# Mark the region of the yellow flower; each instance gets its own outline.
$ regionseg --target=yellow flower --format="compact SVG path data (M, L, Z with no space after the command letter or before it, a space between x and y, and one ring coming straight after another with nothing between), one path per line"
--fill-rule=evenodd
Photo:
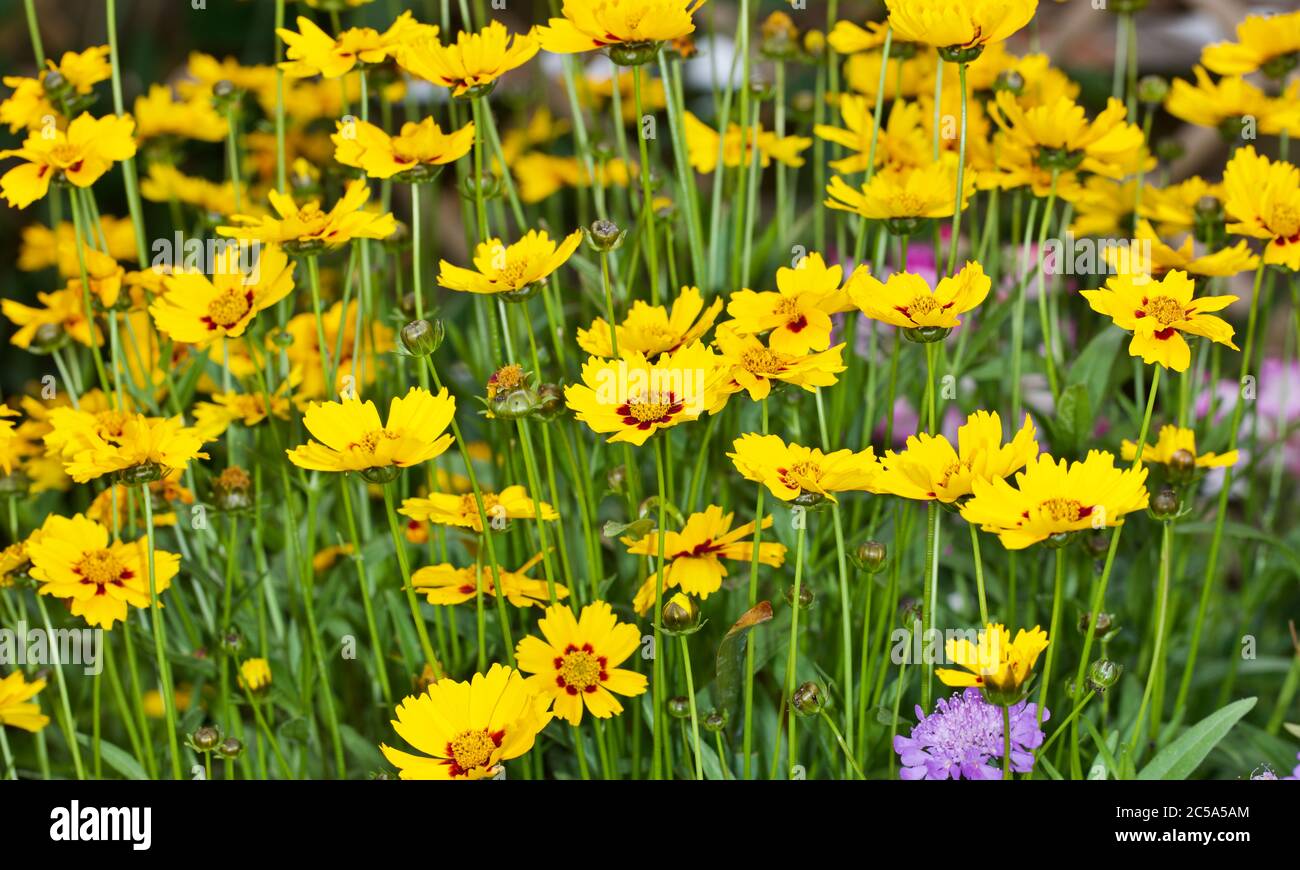
M304 423L309 432L319 440L287 451L290 460L299 467L322 471L366 471L372 469L401 468L417 465L442 454L451 443L452 437L444 433L454 416L455 401L444 389L435 395L413 386L406 396L391 400L387 423L381 422L375 404L352 397L340 402L312 403L305 414Z
M1110 277L1103 289L1080 291L1094 311L1112 318L1116 326L1134 333L1128 349L1131 356L1139 356L1147 363L1156 363L1178 372L1185 371L1190 363L1190 348L1182 333L1202 336L1235 350L1233 327L1225 321L1208 313L1226 308L1239 297L1229 295L1193 298L1195 283L1185 272L1174 270L1157 280L1144 275L1121 275Z
M484 531L478 509L478 503L473 492L458 494L436 492L424 497L412 497L404 500L398 513L416 520L471 529L480 533ZM507 486L500 494L481 491L484 512L493 528L504 528L507 520L520 519L535 520L540 506L542 520L555 521L559 516L552 506L545 502L535 503L522 485Z
M432 176L431 168L453 162L468 153L473 146L474 136L473 121L451 134L444 134L431 116L418 123L408 122L402 126L400 135L391 138L379 127L360 120L338 121L338 131L330 137L335 145L334 157L341 164L363 169L368 177L384 179L403 174L417 181Z
M685 593L704 599L720 589L727 570L722 560L727 559L749 565L753 557L754 521L732 529L733 513L724 513L721 507L709 506L704 511L690 514L680 532L667 531L664 540L664 553L668 566L663 590L679 588ZM635 595L633 605L638 614L645 615L655 604L659 571L648 577ZM652 532L638 540L624 539L629 554L659 557L659 532ZM784 561L786 550L784 545L774 542L760 542L758 560L765 565L780 567ZM762 528L771 528L772 517L763 518Z
M272 681L272 674L269 663L265 658L252 658L244 661L240 664L238 678L239 686L251 692L260 692L268 688Z
M1300 52L1300 11L1271 15L1249 15L1236 26L1237 42L1220 42L1203 47L1201 59L1204 65L1219 75L1243 75L1262 70L1273 79L1282 79L1296 66Z
M837 382L836 375L846 369L842 361L843 343L821 352L804 355L789 354L768 347L755 335L738 335L725 324L717 331L716 344L722 356L722 366L727 376L720 388L718 410L730 394L746 390L753 401L766 399L775 380L797 385L811 392L820 387L829 387Z
M0 727L10 726L34 733L43 729L50 721L49 717L41 713L39 704L30 700L46 687L46 681L42 678L29 683L21 671L15 670L6 677L0 680Z
M930 52L918 52L913 56L899 59L899 54L891 46L891 55L885 69L884 92L885 99L892 99L896 96L907 99L915 99L928 90L933 92L933 78L936 73L937 56ZM850 89L874 102L880 82L880 75L883 53L880 49L851 54L845 64L844 71L846 83ZM900 44L896 37L893 42L894 48Z
M208 457L200 449L205 439L196 429L185 427L180 416L168 419L146 417L141 414L109 413L117 417L119 429L111 432L100 426L82 426L71 431L61 447L65 460L65 471L79 484L103 475L131 470L140 474L162 476L171 470L184 469L191 459ZM59 443L50 441L55 432L46 437L47 444L54 446Z
M1103 255L1107 263L1118 273L1161 275L1171 270L1181 270L1197 276L1216 277L1227 277L1258 267L1258 258L1242 239L1236 245L1205 253L1198 253L1196 240L1191 233L1186 233L1177 248L1160 239L1148 220L1140 220L1137 224L1135 235L1138 248L1108 245L1103 248ZM1143 256L1146 244L1150 244L1150 258Z
M456 568L448 563L419 568L411 577L411 583L417 593L424 594L431 605L454 605L475 599L479 581L484 595L495 597L496 591L492 566L484 564L465 568ZM528 577L527 572L544 559L539 552L514 572L500 569L500 583L507 600L515 607L524 608L533 606L546 607L550 602L549 586L545 580ZM570 594L566 586L555 584L556 599L564 599Z
M239 422L245 427L252 427L266 419L268 415L266 399L261 392L241 393L212 393L212 402L197 402L193 408L194 427L205 439L214 440L221 436L232 423ZM289 419L289 402L287 396L289 382L285 381L271 398L270 413L279 419L285 420Z
M738 437L733 444L733 451L727 455L746 479L762 484L775 496L784 501L836 501L835 493L846 491L873 491L880 468L871 447L856 453L847 449L825 454L817 448L808 448L792 443L787 445L779 436L752 433Z
M47 195L51 181L58 175L77 187L88 188L110 169L114 163L132 157L136 150L133 134L134 122L131 117L111 115L96 119L84 112L69 125L67 130L40 131L30 132L21 148L0 151L0 158L17 157L27 161L12 168L0 178L0 191L12 207L24 208Z
M980 410L972 413L958 430L957 449L942 435L918 434L907 439L905 451L900 452L888 451L882 461L883 470L875 484L879 491L917 500L935 500L951 504L971 495L974 480L988 481L1005 478L1022 468L1038 454L1039 447L1035 439L1035 428L1027 414L1022 427L1008 443L1002 444L1002 425L998 414Z
M582 369L582 383L565 386L566 403L580 421L597 433L610 434L609 442L623 441L640 446L657 431L697 419L717 404L719 373L717 356L697 342L669 354L663 354L653 365L639 352L626 353L622 359L610 361L591 356Z
M231 215L235 226L217 226L220 235L284 245L291 253L310 253L337 248L355 238L384 239L396 231L396 221L391 213L378 214L362 209L371 194L365 180L357 179L349 183L343 195L328 212L322 210L318 200L310 200L299 207L290 195L273 190L268 193L270 203L279 217L260 217L244 214Z
M951 152L945 152L938 163L925 163L912 166L887 166L874 174L868 182L857 188L850 186L838 175L833 176L826 189L827 198L824 202L825 207L850 212L872 220L885 220L899 225L899 232L912 230L921 219L950 217L953 213L956 200L957 159ZM965 209L976 188L976 172L964 173L961 209Z
M436 37L438 26L419 24L408 11L402 13L388 30L382 33L368 27L350 28L340 33L337 38L332 37L306 17L297 17L298 33L283 27L276 32L286 45L286 61L279 66L290 77L301 78L317 75L330 79L345 75L359 64L378 64L396 55L403 44L414 39Z
M753 147L757 147L759 164L765 168L774 160L791 167L801 167L805 161L801 155L812 143L811 138L799 136L778 137L774 132L761 129L756 133L751 129L742 129L738 124L730 123L721 143L718 132L691 113L686 111L684 129L688 161L697 172L708 174L716 170L721 144L723 165L727 167L749 166L754 160Z
M457 682L449 678L440 679L419 696L408 696L397 708L392 725L400 737L425 755L414 755L380 744L380 749L405 780L476 780L496 776L503 762L523 755L533 747L536 736L552 718L545 710L546 701L530 691L521 673L495 663L486 674L475 674L470 682Z
M567 606L551 605L537 625L543 637L524 637L516 646L516 660L521 671L532 674L527 681L527 689L553 702L553 714L575 726L581 722L584 707L596 718L609 718L622 712L623 707L614 694L632 697L645 693L647 686L646 676L618 666L639 647L641 634L636 625L618 622L608 602L596 601L584 607L578 619Z
M71 221L62 221L53 230L40 223L26 225L21 232L21 247L17 265L21 271L39 271L55 265L63 278L78 277L80 269L75 238L75 227ZM104 215L98 223L98 229L92 226L91 233L107 241L107 255L116 261L134 261L137 257L134 229L130 219Z
M486 94L503 74L521 66L538 52L538 41L530 34L512 35L500 21L492 21L478 33L458 32L455 44L441 45L435 33L407 44L398 53L398 63L414 76L451 89L454 97L478 97Z
M1013 640L1008 629L1002 625L989 623L980 631L978 645L965 638L954 638L947 641L945 649L947 659L965 670L937 668L935 673L945 685L959 687L981 687L1009 700L1022 694L1025 685L1039 656L1050 643L1046 632L1036 625L1031 631L1019 630Z
M64 123L58 110L52 105L44 88L42 75L41 79L30 78L19 76L3 76L3 84L13 89L13 93L0 102L0 123L8 125L11 133L16 133L23 129L36 130L45 126L50 118L54 118L56 127Z
M564 54L606 49L613 60L620 65L637 65L651 59L658 43L680 39L694 32L693 14L706 0L564 0L562 10L563 18L551 18L547 26L537 27L537 34L541 47L550 52Z
M187 99L177 99L169 87L162 85L151 85L147 94L136 98L134 113L137 122L136 137L141 142L163 136L170 136L210 142L221 142L228 136L228 120L217 111L208 95L199 94Z
M87 319L84 308L84 297L80 290L70 288L51 292L37 292L37 299L42 308L28 306L11 299L0 300L0 310L18 328L9 339L14 346L29 349L35 339L42 344L50 327L55 329L53 340L64 333L81 344L89 346L102 344L102 332L97 324L93 324Z
M150 689L142 695L142 704L145 714L152 719L162 719L165 714L165 703L161 692L157 689ZM176 710L183 713L189 709L193 701L193 686L186 682L176 686L173 695Z
M1279 97L1270 97L1240 76L1226 76L1215 83L1201 66L1194 67L1195 86L1181 79L1174 79L1165 102L1165 108L1171 115L1195 125L1218 129L1228 138L1235 139L1241 135L1243 125L1249 122L1256 132L1271 135L1300 130L1300 80L1294 81Z
M567 261L583 239L581 230L576 230L561 241L559 245L543 231L530 230L523 238L507 247L498 238L491 238L475 247L474 270L456 266L445 260L441 260L438 281L440 286L453 290L482 294L517 294L522 297L530 294L540 287L540 283Z
M1194 430L1170 424L1162 427L1155 445L1147 444L1143 447L1142 462L1172 466L1190 465L1200 469L1233 466L1238 460L1238 451L1234 450L1221 454L1210 452L1198 455ZM1137 444L1126 439L1121 444L1121 456L1126 462L1136 459Z
M1123 238L1130 232L1137 202L1135 181L1120 181L1100 176L1090 176L1071 200L1074 207L1074 219L1067 232L1075 236L1092 236L1103 240ZM1143 206L1151 187L1145 184L1142 194Z
M835 52L842 55L849 55L881 48L886 36L887 22L868 21L864 27L848 20L840 20L835 22L834 26L827 37L827 41ZM898 41L891 41L891 45L896 46Z
M973 497L960 507L962 517L985 531L998 534L1005 549L1019 550L1056 536L1091 528L1099 529L1121 525L1123 515L1148 507L1148 493L1144 485L1148 469L1120 469L1115 467L1112 453L1092 450L1082 462L1057 461L1047 454L1041 454L1015 475L1016 487L1001 478L986 481L978 478L973 481Z
M165 292L155 299L149 310L158 329L176 342L204 347L219 340L241 336L257 314L285 298L294 289L293 266L279 246L269 245L261 248L255 264L248 264L248 245L228 243L217 252L211 278L198 271L180 271L163 277Z
M921 107L916 102L899 101L892 103L886 124L875 137L875 166L917 166L930 162L931 140L924 131ZM847 93L840 95L839 106L845 129L818 123L813 130L819 138L841 145L851 153L841 159L830 161L829 165L839 173L852 174L866 171L871 150L874 128L874 100L856 94Z
M941 278L933 290L922 276L905 272L893 273L884 283L867 274L851 291L853 301L868 318L905 329L951 329L961 324L958 316L979 306L989 294L991 281L978 262L968 261L957 275Z
M173 166L153 162L149 167L148 173L141 181L140 192L144 199L154 202L169 203L173 201L192 206L210 214L223 216L234 212L236 197L234 185L228 182L219 184L200 178L187 176ZM246 192L241 188L244 198L241 202L247 208L249 204Z
M777 291L757 292L745 289L731 293L726 312L733 320L727 323L728 328L740 335L752 335L770 332L769 345L773 350L796 356L829 349L832 324L831 315L852 310L851 292L868 274L866 267L858 266L841 287L843 268L839 264L828 267L820 254L810 253L800 259L796 266L778 268L776 275Z
M57 66L48 58L46 63L50 71L58 71L72 86L75 92L82 95L90 94L94 85L110 78L112 73L110 61L110 46L102 45L89 48L82 52L65 52L61 57Z
M1192 176L1178 183L1161 188L1144 186L1139 216L1155 222L1161 235L1168 235L1193 230L1196 226L1198 205L1208 198L1215 200L1220 207L1224 198L1223 184L1211 184L1199 176Z
M341 556L351 556L355 552L351 543L326 547L316 553L312 558L313 573L321 574L333 567Z
M1227 165L1224 175L1225 209L1229 219L1227 228L1230 233L1268 240L1264 250L1264 263L1282 265L1292 270L1300 270L1300 169L1285 161L1270 161L1268 157L1258 154L1251 145L1237 150Z
M89 626L109 629L128 617L128 607L146 608L151 605L147 539L142 537L133 543L112 542L106 527L79 514L69 518L51 515L27 546L32 563L31 576L42 583L38 593L69 601L72 615L84 617ZM168 588L179 569L179 556L169 552L154 550L154 588L159 595Z
M1003 41L1028 24L1037 9L1037 0L886 0L890 22L896 39L952 50L969 49L980 50L987 44Z
M614 335L620 355L637 351L652 360L663 353L670 353L701 338L713 324L723 305L721 298L716 299L705 309L701 293L698 287L682 287L678 298L672 303L671 313L663 306L652 306L641 300L634 301L624 321L616 326ZM610 359L614 354L609 325L603 318L596 318L588 329L579 328L577 332L577 344L589 354Z

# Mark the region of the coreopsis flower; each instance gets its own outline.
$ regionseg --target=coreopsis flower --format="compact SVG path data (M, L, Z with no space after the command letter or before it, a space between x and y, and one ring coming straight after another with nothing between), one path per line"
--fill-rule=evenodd
M1007 444L1002 442L1002 424L998 414L980 410L972 413L958 430L956 448L942 435L917 434L908 438L903 452L888 451L881 461L883 469L874 484L879 491L917 500L936 500L950 505L972 494L974 479L986 481L1007 478L1038 456L1035 427L1027 414L1021 428Z
M418 521L467 528L480 533L484 531L476 497L472 492L459 494L436 492L424 497L405 498L398 513ZM536 520L539 508L542 520L551 521L558 519L559 515L551 505L545 502L534 502L522 485L512 485L498 493L481 491L483 510L492 528L504 528L507 521L516 519Z
M18 76L5 76L2 80L4 85L14 90L0 104L0 124L8 125L10 133L17 133L21 130L30 130L42 128L50 118L59 119L59 111L50 101L41 79Z
M151 85L147 94L137 97L134 106L134 114L137 125L135 134L139 143L165 136L211 142L221 142L228 136L228 121L214 106L210 97L204 94L178 99L167 85Z
M20 670L15 670L6 677L0 680L0 727L10 726L32 733L38 732L49 724L49 717L41 713L39 704L31 700L46 687L46 680L40 679L29 682Z
M1090 236L1102 239L1122 238L1132 232L1135 216L1134 209L1137 204L1137 186L1134 180L1121 181L1101 176L1090 176L1071 200L1074 210L1074 220L1069 226L1068 233L1074 236ZM1142 196L1143 201L1151 189L1150 185L1144 185Z
M756 291L744 289L731 293L726 312L733 319L727 323L728 328L740 335L755 335L769 332L769 346L773 350L792 355L803 355L811 351L823 351L829 349L832 324L831 315L852 310L851 291L869 274L865 266L858 266L845 282L843 267L838 264L828 267L819 253L810 253L800 259L796 266L778 268L776 275L777 291Z
M1153 463L1163 465L1179 473L1184 473L1191 470L1234 466L1238 460L1238 451L1232 450L1222 454L1210 452L1198 455L1194 429L1169 424L1161 427L1156 444L1145 444L1142 454L1142 463ZM1121 445L1121 456L1126 461L1132 461L1136 458L1137 444L1125 438Z
M564 0L561 18L551 18L547 25L538 27L536 31L541 47L550 52L564 54L604 50L615 63L626 66L635 66L653 59L660 43L674 41L693 34L695 27L692 16L706 0L604 0L595 4L584 0Z
M1286 161L1272 161L1266 156L1258 154L1252 145L1236 150L1224 171L1225 210L1229 218L1227 229L1230 233L1267 240L1263 255L1265 263L1285 266L1290 269L1300 271L1300 168Z
M134 122L130 116L110 115L97 119L85 112L68 125L67 130L31 131L20 148L0 151L0 158L15 157L25 161L7 171L0 179L0 192L12 207L24 208L47 195L51 181L58 178L78 187L89 188L115 164L135 155Z
M109 529L79 514L69 518L52 514L27 546L32 565L31 576L41 583L38 593L68 601L72 615L83 617L89 626L107 629L127 619L129 607L146 608L151 606L147 537L143 537L132 543L110 540ZM179 570L179 555L156 549L153 554L154 566L154 590L159 595L166 590Z
M8 125L12 134L22 130L39 131L51 124L60 128L66 125L65 117L87 107L93 102L93 85L110 78L112 69L109 61L110 47L105 45L89 48L82 52L64 52L57 66L51 58L46 60L47 69L41 70L36 77L5 76L2 83L15 90L0 105L0 122Z
M946 659L965 670L937 668L935 673L945 685L961 687L980 687L988 700L998 703L1005 700L1007 704L1019 701L1038 657L1049 644L1048 634L1036 625L1030 632L1020 628L1013 640L1008 629L1004 625L988 623L979 633L978 644L964 638L950 638L945 645Z
M825 454L819 448L808 448L794 443L786 444L779 436L750 433L739 437L733 443L733 452L727 454L737 469L746 479L762 484L775 496L784 501L815 502L824 499L837 501L835 493L849 491L873 491L880 468L871 446L857 453L846 449Z
M1004 719L1002 708L985 700L982 691L972 687L950 697L937 699L935 712L927 716L921 707L916 707L917 724L908 736L896 735L892 745L902 765L898 774L902 780L944 780L949 779L1000 780L1003 774L1000 760L1005 752ZM1011 771L1025 774L1033 769L1034 750L1043 744L1045 736L1039 725L1037 704L1023 700L1010 707L1011 729ZM1050 711L1042 709L1042 722L1050 719Z
M143 198L149 201L164 203L176 202L194 207L208 214L225 216L235 211L236 193L234 185L229 182L217 183L201 178L188 176L172 166L153 162L149 167L147 175L141 179L140 192ZM242 202L245 208L251 207L246 193L241 186Z
M234 225L216 227L220 235L281 245L292 254L309 254L337 248L355 238L384 239L396 232L396 221L391 213L378 214L363 208L370 196L370 189L364 180L356 179L349 183L342 196L328 212L322 210L318 200L310 200L298 207L291 195L273 190L268 193L268 198L278 217L235 214L230 217Z
M164 476L171 471L185 468L192 459L208 457L200 450L205 439L197 430L185 426L181 417L165 418L146 417L142 414L127 414L119 411L108 413L117 420L114 429L99 424L93 414L70 420L71 431L60 433L60 421L55 419L53 432L46 436L46 444L62 450L67 474L81 484L107 474L120 474L126 482L146 482Z
M383 34L369 27L349 28L333 38L304 15L297 18L298 32L285 28L276 29L276 33L286 45L286 61L279 65L288 77L303 78L318 75L330 80L345 75L361 64L368 65L381 63L395 56L405 43L414 39L436 37L439 27L416 22L409 11L402 13Z
M830 387L838 381L836 375L846 370L842 358L845 345L839 344L824 351L800 355L790 354L768 347L759 337L752 335L738 335L725 324L718 329L715 342L722 358L720 365L726 374L720 389L719 407L725 402L728 395L745 390L753 401L763 400L769 395L774 381L793 384L811 392L820 387Z
M322 548L312 556L312 565L314 573L321 574L332 568L337 562L340 557L349 557L355 554L354 547L349 543Z
M179 270L163 277L164 294L156 297L149 310L158 329L176 342L204 347L214 342L243 335L255 316L287 296L294 288L294 265L278 245L261 246L256 264L244 262L247 252L245 246L231 243L223 246L214 259L213 272L210 277L197 270Z
M832 49L838 54L846 56L883 47L888 27L888 22L868 21L865 26L846 20L837 20L826 38ZM891 40L892 45L898 44Z
M613 339L617 340L618 353L640 352L650 360L697 341L712 327L723 305L722 298L715 299L706 309L699 287L684 286L669 310L662 305L651 305L641 300L635 300L623 322L616 325L611 338L609 324L602 318L596 318L588 329L578 328L577 344L589 354L606 358L614 357Z
M697 341L670 354L662 354L653 364L640 352L630 352L618 360L607 361L593 356L582 366L582 383L564 386L566 405L594 432L610 435L608 442L622 441L640 446L657 431L696 419L717 405L719 373L717 356Z
M391 137L378 126L359 120L338 121L338 131L330 137L335 146L334 158L339 163L364 170L368 177L386 179L396 176L422 181L434 175L434 168L453 162L469 152L474 142L474 125L471 121L459 130L444 134L434 119L430 117L418 123L410 122L403 125L398 136Z
M458 32L455 44L444 45L439 42L436 33L407 43L397 54L399 64L412 75L451 89L454 97L477 97L486 95L502 75L523 65L538 52L538 40L531 34L512 35L501 22L493 21L477 33Z
M41 307L29 306L12 299L0 299L0 310L17 328L9 338L12 345L29 350L35 342L39 347L51 342L56 345L65 334L82 345L97 346L104 342L101 327L87 318L84 306L84 294L78 289L66 288L51 292L37 292L37 299Z
M1122 524L1124 515L1147 507L1148 493L1144 485L1148 469L1120 469L1115 467L1113 454L1093 449L1082 462L1057 461L1047 454L1041 454L1015 476L1015 486L1000 478L987 481L976 478L972 483L973 497L960 507L962 518L998 535L1005 549L1019 550L1056 536L1091 528L1115 527Z
M373 476L395 475L398 469L420 464L444 453L453 439L445 432L455 413L455 400L445 388L435 395L413 386L406 396L392 399L386 423L381 421L375 404L352 396L340 402L311 403L304 417L304 425L316 439L286 452L294 465L311 470L371 472Z
M1245 75L1260 70L1273 79L1283 79L1300 61L1300 10L1288 13L1272 15L1247 15L1236 27L1237 41L1215 43L1202 48L1201 63L1219 75Z
M619 622L608 603L595 601L584 607L577 619L567 606L551 604L537 624L542 637L526 636L516 645L516 660L521 671L532 674L527 681L528 690L553 703L552 714L574 725L581 723L584 708L597 718L609 718L622 712L622 705L615 696L637 697L646 691L647 679L643 674L617 667L639 647L641 634L636 625Z
M446 677L430 685L422 695L406 697L398 707L392 724L399 736L424 755L415 755L380 744L380 749L405 780L476 780L495 776L502 768L502 763L523 755L533 747L537 734L550 722L551 714L546 711L547 702L531 692L521 672L495 663L486 674L475 674L470 681L458 682Z
M212 393L210 402L196 402L193 409L194 427L205 439L214 440L222 435L231 424L238 423L249 429L272 416L285 421L289 418L289 401L288 394L289 382L285 381L271 398L269 410L265 395L257 391L246 393L233 392L227 393Z
M801 154L813 143L809 137L793 136L778 137L773 131L759 129L756 134L753 129L743 129L736 123L731 123L721 141L718 132L689 112L684 113L684 131L688 162L698 173L709 174L717 169L720 146L723 166L731 168L751 165L755 158L753 149L757 147L757 157L760 167L767 168L773 160L791 167L801 167L805 162Z
M1216 209L1221 209L1224 197L1224 186L1220 183L1211 183L1199 176L1191 176L1180 182L1163 187L1145 186L1143 192L1138 216L1153 221L1161 236L1169 236L1194 230L1203 219L1203 203L1213 201Z
M1279 97L1271 97L1239 75L1225 76L1215 83L1201 66L1194 67L1195 85L1181 79L1174 79L1165 102L1165 108L1173 116L1195 125L1218 129L1229 140L1240 138L1244 124L1250 123L1258 134L1276 135L1285 130L1289 132L1300 131L1300 80L1294 81Z
M456 266L445 260L440 261L438 284L448 289L479 294L510 294L510 298L524 298L540 288L541 283L570 258L582 240L582 230L575 230L558 244L544 231L531 230L518 241L508 246L495 237L476 245L473 270Z
M942 278L932 289L923 276L907 272L893 273L884 283L867 274L850 292L854 303L869 318L907 330L949 330L961 324L960 315L982 304L990 291L991 281L978 262L968 261L956 275Z
M1162 275L1172 270L1180 270L1195 276L1212 277L1229 277L1257 267L1259 260L1244 240L1239 240L1235 245L1207 251L1191 233L1186 233L1176 247L1164 241L1146 219L1138 221L1134 234L1135 246L1108 245L1103 250L1103 258L1117 273ZM1149 251L1150 257L1143 256Z
M886 0L890 24L899 40L936 47L952 62L966 62L974 59L986 45L1005 40L1029 23L1037 8L1037 0Z
M460 569L447 563L420 568L412 574L411 583L417 593L425 595L431 605L453 605L475 600L480 583L484 596L496 597L497 592L493 568L485 563ZM543 560L543 554L538 553L514 571L499 569L500 587L507 600L515 607L524 608L535 606L545 608L550 602L548 581L527 576L527 572ZM555 584L556 599L565 599L569 594L567 587L561 584Z
M666 531L664 538L664 552L667 568L663 585L664 590L677 589L703 600L720 589L727 570L724 559L749 565L753 557L753 540L756 524L752 522L732 528L734 513L724 513L723 508L711 505L701 512L690 514L680 532ZM659 571L647 578L635 595L633 605L637 613L644 616L655 604ZM624 539L629 554L659 557L659 534L657 530L637 540ZM786 547L777 542L760 542L758 556L759 563L775 567L783 565ZM762 529L771 528L772 517L763 518Z
M1102 289L1080 291L1094 311L1112 318L1116 326L1134 333L1129 348L1130 355L1141 357L1145 363L1156 363L1178 372L1185 371L1190 363L1190 348L1182 333L1201 336L1236 350L1233 327L1221 318L1208 313L1226 308L1239 297L1229 295L1193 298L1195 283L1186 272L1173 270L1157 280L1145 275L1119 275L1110 277Z
M930 162L932 140L925 133L921 107L918 103L899 100L891 105L885 126L876 133L874 121L874 100L853 93L843 93L839 99L839 108L844 128L822 123L815 125L814 132L817 137L842 146L849 152L848 156L830 161L829 165L838 173L851 174L868 171L874 133L875 142L874 166L916 166Z
M265 658L249 658L240 664L237 680L240 687L254 693L266 690L272 684L272 674L269 663Z
M80 269L74 223L62 220L56 227L50 228L39 222L27 225L21 229L21 243L17 266L22 271L38 271L54 266L63 278L79 277ZM135 261L137 257L134 228L129 218L120 218L110 215L102 215L97 226L92 223L90 230L92 237L103 240L107 245L105 252L114 262ZM82 251L89 250L83 244Z
M853 213L870 220L884 220L899 234L914 232L924 219L951 217L956 205L956 185L957 163L955 155L945 152L937 163L931 162L910 166L887 166L874 173L869 181L859 187L852 187L838 175L832 177L826 188L825 207ZM976 173L971 171L964 174L961 208L965 209L976 188Z

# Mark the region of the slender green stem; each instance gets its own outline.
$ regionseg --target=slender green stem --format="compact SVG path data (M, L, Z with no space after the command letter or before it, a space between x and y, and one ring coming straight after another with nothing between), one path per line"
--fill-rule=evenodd
M958 65L960 97L960 126L958 159L950 244L946 271L948 275L954 275L955 271L960 232L962 214L964 207L965 162L966 158L968 122L967 109L968 96L966 79L967 73L967 63L961 61ZM942 61L940 61L937 75L942 75Z
M866 777L854 756L851 748L827 711L823 708L819 711L822 719L832 731L836 741L844 755L847 763L858 778L865 781Z
M1003 755L1002 778L1006 782L1012 779L1011 762L1011 728L1010 707L1002 704Z
M753 642L751 638L746 645L746 662L744 703L742 779L750 779L753 730L753 704L755 665L755 652ZM766 487L760 483L757 487L754 512L755 531L751 554L747 603L750 609L757 605L759 561L764 513L764 502ZM761 430L763 435L768 434L768 404L766 397L760 401L762 425Z
M790 778L794 778L797 765L796 713L793 702L798 660L799 620L807 515L802 508L796 507L796 520L795 571L792 605L792 614L785 680L785 691L784 696L786 705L788 748L787 768Z
M444 675L440 661L434 652L427 629L411 579L409 559L394 505L394 482L388 482L383 488L386 512L402 578L404 591L416 630L422 653L433 670L436 679L442 679Z
M985 589L983 565L980 548L978 527L973 523L968 524L971 540L973 559L975 570L978 600L980 612L980 620L981 626L987 626L989 622Z
M683 656L683 671L686 683L693 740L695 772L697 780L704 780L703 771L698 711L689 649L688 635L682 634L680 639Z
M160 688L164 702L164 715L169 747L173 779L181 779L180 751L177 731L176 708L170 664L165 651L165 632L156 580L155 551L155 530L151 495L146 485L143 489L141 500L144 507L147 541L147 563L150 597L150 610L156 658L159 670Z
M1129 756L1135 755L1142 731L1142 727L1157 675L1161 668L1169 594L1170 564L1173 522L1165 521L1162 525L1160 561L1157 598L1156 623L1156 632L1153 651L1141 702L1134 722L1129 744ZM1158 723L1158 713L1153 713L1153 717Z

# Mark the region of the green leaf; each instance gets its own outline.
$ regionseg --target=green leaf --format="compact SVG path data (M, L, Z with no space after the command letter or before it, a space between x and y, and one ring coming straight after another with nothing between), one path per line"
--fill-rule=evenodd
M1137 778L1143 780L1185 780L1192 774L1210 752L1227 734L1239 720L1255 706L1257 699L1252 697L1234 702L1224 707L1192 726L1178 738L1159 752L1138 774Z
M1123 331L1116 329L1102 329L1079 354L1070 368L1067 381L1071 385L1082 384L1086 389L1091 408L1098 408L1104 404L1112 370L1121 342L1128 336Z
M718 690L718 706L720 710L729 711L733 710L741 690L743 668L748 634L754 627L773 619L773 612L770 602L762 601L744 614L728 631L719 645L716 660L716 678Z
M1076 453L1079 448L1089 437L1093 428L1093 407L1086 385L1077 383L1068 387L1062 392L1056 405L1054 428L1055 439L1061 443L1055 447L1062 452Z
M99 743L100 751L103 761L116 771L129 780L145 780L149 778L144 769L131 753L112 743L101 739ZM93 751L90 735L78 734L78 742Z

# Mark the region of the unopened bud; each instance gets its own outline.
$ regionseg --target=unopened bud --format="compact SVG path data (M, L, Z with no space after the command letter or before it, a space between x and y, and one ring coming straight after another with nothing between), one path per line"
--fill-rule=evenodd
M698 605L691 596L679 592L673 595L671 599L664 604L662 612L662 627L664 631L673 634L687 634L697 630L700 624L700 611Z
M1099 659L1090 665L1086 679L1086 685L1089 690L1101 695L1115 685L1122 673L1122 666L1108 659Z
M799 686L795 691L792 698L792 704L797 713L805 717L817 715L823 710L825 705L823 692L819 684L812 681L808 681Z
M1152 105L1158 105L1163 102L1169 91L1169 83L1165 78L1155 75L1148 75L1139 80L1137 84L1137 94L1138 100L1145 104Z
M441 320L416 319L409 322L402 328L400 335L403 346L412 356L421 357L430 355L436 351L444 339L445 331Z
M622 230L612 220L600 219L593 222L585 231L585 235L592 248L599 253L607 253L617 250L621 245L626 234L626 230Z
M800 609L808 609L813 606L815 599L815 594L808 584L800 584L798 599ZM795 587L792 585L785 590L784 597L787 604L794 607L795 597Z

